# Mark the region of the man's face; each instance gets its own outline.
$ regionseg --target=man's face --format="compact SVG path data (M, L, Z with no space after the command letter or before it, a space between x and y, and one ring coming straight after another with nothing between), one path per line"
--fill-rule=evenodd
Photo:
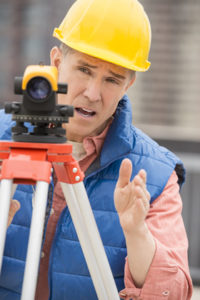
M82 142L85 136L95 136L102 132L116 109L119 101L125 93L129 86L133 83L134 79L130 74L130 71L122 67L113 64L76 51L70 51L64 56L59 48L54 47L51 52L51 64L57 66L59 73L59 83L68 83L68 94L58 94L58 103L61 104L74 106L74 116L69 119L69 123L65 125L67 132L67 138L73 141Z

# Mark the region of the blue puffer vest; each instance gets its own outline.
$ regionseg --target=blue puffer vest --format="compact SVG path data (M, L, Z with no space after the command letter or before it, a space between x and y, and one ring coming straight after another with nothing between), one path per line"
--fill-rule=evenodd
M132 160L133 168L133 172L132 176L133 178L142 167L147 171L147 187L151 195L151 202L155 200L162 192L174 169L177 171L180 185L184 182L184 171L182 164L176 156L166 149L160 146L140 131L132 126L132 119L131 106L126 96L120 102L117 109L114 120L110 128L103 146L101 154L86 172L86 176L84 182L105 249L113 274L118 290L124 289L124 270L125 258L127 254L125 240L114 205L113 194L121 162L126 157ZM49 272L50 300L93 300L97 299L96 293L75 231L68 208L66 206L61 215L58 224L51 252ZM15 194L14 198L21 202L21 209L15 216L12 223L8 229L2 271L0 278L0 300L19 300L21 291L29 231L32 209L32 187L23 185L19 185ZM10 116L5 115L2 110L0 115L1 129L0 138L6 140L11 138L10 130L11 126Z

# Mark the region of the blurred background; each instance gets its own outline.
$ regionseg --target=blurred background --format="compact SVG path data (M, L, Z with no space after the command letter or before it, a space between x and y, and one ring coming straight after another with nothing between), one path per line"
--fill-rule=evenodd
M183 206L183 216L189 240L189 261L192 278L195 286L200 286L200 173L200 77L200 0L195 0L141 0L150 19L152 27L152 45L150 54L151 68L147 73L137 73L137 80L129 94L132 101L134 124L160 143L178 154L184 162L187 170L187 180L182 190ZM49 64L49 51L57 42L52 36L53 28L58 26L69 8L74 1L70 0L14 0L10 1L0 0L0 107L2 108L5 102L20 99L13 94L14 76L22 76L27 65L40 63Z

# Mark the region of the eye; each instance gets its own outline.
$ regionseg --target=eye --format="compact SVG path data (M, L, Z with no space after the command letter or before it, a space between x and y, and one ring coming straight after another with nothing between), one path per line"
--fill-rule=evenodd
M78 71L82 71L81 72L89 75L92 73L90 71L87 67L81 66L77 68L80 70Z
M119 81L117 79L110 77L109 76L106 80L107 82L118 85L119 83Z

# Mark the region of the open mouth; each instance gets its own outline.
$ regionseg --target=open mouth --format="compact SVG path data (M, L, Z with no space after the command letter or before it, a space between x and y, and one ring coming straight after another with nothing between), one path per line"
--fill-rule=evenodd
M80 115L84 117L91 117L95 115L97 113L95 111L84 108L77 107L76 109L75 107L76 112Z

